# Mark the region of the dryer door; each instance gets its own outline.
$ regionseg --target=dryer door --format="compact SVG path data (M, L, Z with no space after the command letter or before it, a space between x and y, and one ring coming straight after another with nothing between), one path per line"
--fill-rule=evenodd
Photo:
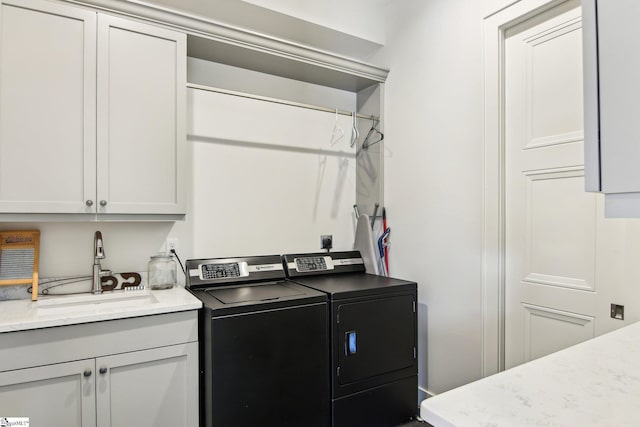
M337 379L334 383L334 397L340 396L416 374L417 370L416 326L417 322L415 307L416 298L415 293L334 302L334 318L336 322L334 330L334 360Z

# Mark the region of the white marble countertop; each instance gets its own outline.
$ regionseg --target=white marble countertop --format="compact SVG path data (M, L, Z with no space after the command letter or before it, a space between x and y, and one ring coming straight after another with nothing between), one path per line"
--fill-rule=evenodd
M581 426L640 426L640 321L615 331L519 366L427 399L421 403L421 417L435 427L476 427Z
M97 296L90 294L40 297L38 301L24 300L18 300L0 301L0 333L50 327L159 314L198 309L203 305L199 300L182 287L175 287L167 290L149 290L111 291Z

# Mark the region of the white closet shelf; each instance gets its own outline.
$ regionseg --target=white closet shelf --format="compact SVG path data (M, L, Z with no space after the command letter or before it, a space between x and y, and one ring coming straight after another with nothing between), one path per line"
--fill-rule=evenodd
M224 94L251 99L303 108L330 113L336 113L340 115L349 116L353 115L352 111L338 110L326 107L315 105L302 103L281 99L261 96L243 92L228 90L226 89L192 83L187 83L187 88L189 88ZM359 119L380 121L378 116L357 113L356 116Z
M122 14L150 21L183 31L187 34L187 52L188 56L302 81L354 92L358 92L371 86L386 81L389 70L384 68L296 43L272 37L214 21L203 17L147 3L130 0L68 0L74 3L84 4L103 10Z

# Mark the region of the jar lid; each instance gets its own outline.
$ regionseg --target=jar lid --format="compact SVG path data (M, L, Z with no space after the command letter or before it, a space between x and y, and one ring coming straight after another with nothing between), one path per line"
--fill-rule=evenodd
M153 255L149 258L153 259L170 258L172 258L172 255L168 253L158 253L160 254Z

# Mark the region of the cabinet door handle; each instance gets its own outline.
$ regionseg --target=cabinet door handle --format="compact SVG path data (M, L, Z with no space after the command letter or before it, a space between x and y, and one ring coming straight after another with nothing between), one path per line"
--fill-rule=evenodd
M107 205L107 201L105 200L101 200L100 203L101 206L103 207Z
M86 200L85 205L86 203L86 206L90 207L92 206L94 202L91 200Z
M84 377L90 377L92 375L92 371L90 370L85 370L83 373Z
M99 369L99 373L104 375L105 374L109 371L108 370L106 367L102 367Z

